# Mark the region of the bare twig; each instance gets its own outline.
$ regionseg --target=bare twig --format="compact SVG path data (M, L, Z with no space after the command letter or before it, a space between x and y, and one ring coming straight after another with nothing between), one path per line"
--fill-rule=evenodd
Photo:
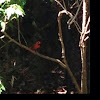
M65 8L63 6L59 1L60 0L54 0L63 8L61 9L65 10Z
M83 15L82 28L82 34L84 34L86 22L86 4L85 0L83 0Z
M90 32L90 28L89 30L84 34L89 34Z
M1 49L7 45L7 44L11 43L11 40L10 40L2 46L0 48Z
M77 7L79 7L79 2L80 1L76 0L74 4L70 7L71 9L77 4L76 8Z
M63 4L65 9L67 10L66 5L64 0L63 0Z
M77 31L81 34L81 29L79 25L75 20L74 22L75 27L76 26Z
M76 0L76 2L79 8L79 0Z
M81 2L76 12L76 13L68 23L70 25L74 22L79 12L80 8L82 4L82 0Z
M20 32L20 28L19 21L19 18L17 22L18 28L18 40L21 44Z
M20 29L19 32L23 39L26 45L27 45L27 42ZM16 29L19 29L15 26L12 26Z
M89 15L88 19L85 29L85 34L89 33L88 32L87 30L90 22L90 17Z
M67 10L66 6L64 7L58 0L54 0L62 7L63 10L61 11L63 12L70 17L70 18L67 23L68 24L68 25L69 30L70 28L70 23L69 25L68 23L75 17L71 14L73 13L71 13ZM73 21L79 33L81 33L81 29L78 23L74 20ZM64 2L64 4L65 4L65 3Z

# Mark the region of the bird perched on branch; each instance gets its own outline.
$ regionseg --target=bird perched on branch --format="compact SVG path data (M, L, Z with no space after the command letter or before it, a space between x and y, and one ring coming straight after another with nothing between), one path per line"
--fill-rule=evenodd
M31 50L36 50L40 48L40 46L41 42L39 41L38 40L35 44L30 47Z

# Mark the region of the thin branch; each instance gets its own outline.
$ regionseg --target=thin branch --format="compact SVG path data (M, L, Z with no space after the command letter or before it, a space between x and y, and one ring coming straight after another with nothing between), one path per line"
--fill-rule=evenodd
M72 13L71 13L66 9L68 8L64 8L64 7L58 0L54 0L62 7L63 10L61 11L65 11L64 12L67 16L68 14L71 19L73 17Z
M68 24L71 25L75 20L79 12L80 8L82 4L82 0L81 2L76 12L76 13L72 18Z
M75 2L70 8L71 10L76 4L76 7L79 7L79 1L77 0Z
M22 30L19 31L26 45L27 45L27 42L21 31ZM16 29L19 29L15 26L12 26Z
M83 35L85 31L86 19L86 4L85 0L83 0L83 14L82 27L82 33Z
M57 0L55 0L62 8L64 11L65 9L61 3Z
M19 18L17 22L18 28L18 40L21 44L20 35L20 29L19 22Z
M84 34L89 34L90 32L90 28L89 30Z
M70 18L67 22L67 24L72 20L74 16L73 17L72 13L70 13L67 9L65 5L65 7L57 0L55 0L62 8L63 9L62 12L69 16ZM73 21L79 33L81 33L81 29L78 23L74 20ZM68 26L69 30L70 28L70 23ZM62 11L60 11L60 12L61 12Z
M74 22L75 27L76 26L77 31L81 34L81 29L79 25L75 20Z
M89 15L88 20L85 28L85 32L86 34L90 21L90 17Z
M7 44L11 43L11 40L10 40L2 46L0 48L1 49L7 45Z
M2 39L6 36L2 35L4 36L0 36L0 40L4 43L7 43Z
M76 0L78 6L79 8L79 2L80 1Z
M64 0L63 0L63 4L65 9L67 10L66 5Z
M32 50L26 46L20 43L13 39L5 32L4 31L4 35L8 38L13 42L19 46L29 51L35 55L37 55L43 58L45 58L52 61L57 62L55 58L50 58L52 57L45 56L41 54L39 54L39 53Z

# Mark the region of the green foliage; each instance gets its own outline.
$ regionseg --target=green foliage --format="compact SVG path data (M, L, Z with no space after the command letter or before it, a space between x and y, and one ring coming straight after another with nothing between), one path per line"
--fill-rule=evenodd
M16 19L20 16L24 17L23 16L25 15L24 10L21 8L22 7L16 4L13 4L9 6L5 11L8 21L12 15L16 14L17 16L12 17Z
M1 81L2 76L1 78L0 76L0 94L3 93L1 92L6 90L2 82Z
M26 0L11 0L11 2L9 3L14 4L18 4L19 5L23 8L26 3Z
M50 0L48 1L53 2L55 0ZM42 0L44 1L46 0Z
M6 23L7 22L12 20L13 19L18 19L20 15L21 16L23 17L25 14L25 13L23 9L24 6L26 2L26 0L0 0L0 22L1 32L4 32L5 31Z
M3 3L9 2L11 0L0 0L0 5Z
M4 32L6 28L6 24L10 22L11 21L13 20L11 19L18 19L20 15L21 16L23 17L25 14L24 10L23 9L24 6L26 2L26 0L0 0L0 31L3 32ZM3 78L0 76L0 93L1 95L2 91L5 91L5 88L3 84L1 79Z
M53 2L55 0L50 0L50 2Z

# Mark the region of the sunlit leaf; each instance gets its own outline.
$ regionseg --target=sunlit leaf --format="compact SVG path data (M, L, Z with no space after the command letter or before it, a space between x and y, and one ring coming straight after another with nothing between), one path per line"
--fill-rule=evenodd
M11 7L10 7L5 10L5 11L7 15L7 19L9 20L9 18L10 18L13 13L14 15L15 9Z
M21 8L22 7L16 4L12 4L11 6L10 4L10 8L9 6L5 11L7 15L7 19L9 20L11 16L11 15L16 14L18 15L16 16L22 16L22 18L25 14L24 10Z
M6 1L7 0L0 0L0 5Z
M5 88L3 84L2 83L0 88L5 91Z
M5 22L1 22L1 29L2 27L1 32L2 32L6 31L5 30L6 25Z
M6 2L10 2L10 0L0 0L0 5L5 2L8 1Z
M0 93L1 95L2 91L0 88Z
M1 81L0 79L0 83L1 85Z
M4 11L1 7L0 10L0 12L3 12Z
M0 94L2 93L2 89L4 92L6 90L4 86L1 81L0 79Z
M26 14L25 13L21 6L20 6L16 4L14 6L15 10L16 8L15 13L22 16Z

